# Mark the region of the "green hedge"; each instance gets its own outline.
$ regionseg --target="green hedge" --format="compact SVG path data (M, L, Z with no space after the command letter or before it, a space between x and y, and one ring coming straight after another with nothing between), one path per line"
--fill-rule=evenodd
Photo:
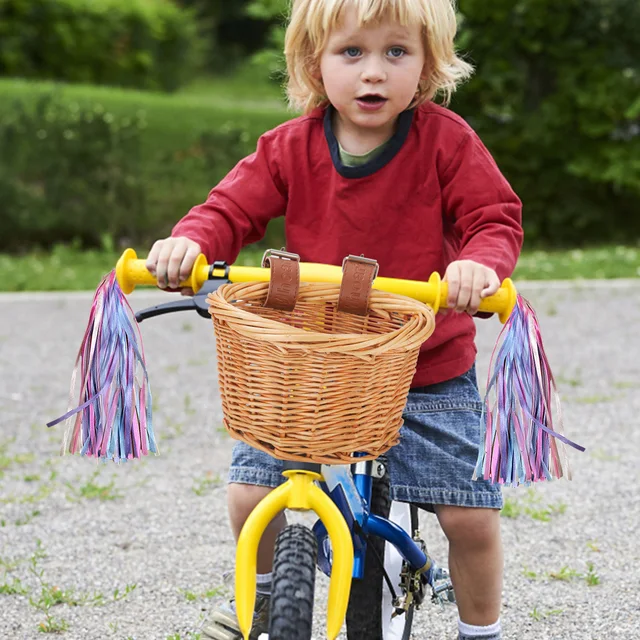
M150 94L140 92L68 85L61 87L45 83L2 81L0 85L0 251L17 251L75 240L85 247L100 246L107 235L120 244L143 245L167 234L173 225L192 206L206 199L207 193L232 167L239 159L251 152L260 133L287 119L284 109L247 110L229 103L216 106L211 100L199 96Z
M627 241L640 238L640 89L640 3L636 0L527 0L515 3L511 0L460 0L459 4L463 17L460 47L478 68L475 76L455 98L452 107L466 118L483 138L525 202L525 222L528 241L567 245L608 241Z
M39 79L47 79L172 91L191 79L200 67L204 49L195 12L179 7L167 0L0 0L0 75Z
M69 242L76 237L89 243L99 241L101 235L131 233L143 208L144 189L141 173L139 135L144 126L143 114L137 114L130 118L117 120L99 104L86 108L56 100L53 96L42 96L31 110L19 105L11 115L0 120L0 151L2 159L0 177L0 201L4 210L0 223L0 236L9 247L28 243L43 244L54 238Z
M196 10L203 35L207 38L208 48L205 64L207 69L212 73L225 74L231 73L240 65L247 56L264 47L270 27L269 23L261 19L254 19L246 13L249 0L175 0L179 5Z

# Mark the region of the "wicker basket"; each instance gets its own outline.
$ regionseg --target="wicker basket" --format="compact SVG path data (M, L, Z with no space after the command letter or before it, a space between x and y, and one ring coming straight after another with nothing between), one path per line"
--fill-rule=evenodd
M263 306L270 283L252 282L224 285L208 297L215 330L220 389L225 425L231 436L280 459L330 464L351 463L355 452L363 454L362 460L376 458L398 442L403 410L413 375L420 346L435 329L435 318L431 308L410 298L374 290L370 294L368 312L364 317L337 310L340 285L317 283L300 283L294 311L283 311Z

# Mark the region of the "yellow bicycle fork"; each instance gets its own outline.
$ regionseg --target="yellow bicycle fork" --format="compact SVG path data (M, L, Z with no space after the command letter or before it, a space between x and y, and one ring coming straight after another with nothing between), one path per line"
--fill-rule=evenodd
M318 473L305 470L288 470L283 473L289 480L268 494L251 513L242 530L237 544L235 582L236 611L240 628L245 640L249 639L252 624L256 594L257 552L260 541L267 526L278 513L284 509L314 511L326 527L332 546L332 564L327 611L327 637L332 640L338 636L347 611L352 576L354 555L351 534L343 516L335 504L314 482L322 479Z

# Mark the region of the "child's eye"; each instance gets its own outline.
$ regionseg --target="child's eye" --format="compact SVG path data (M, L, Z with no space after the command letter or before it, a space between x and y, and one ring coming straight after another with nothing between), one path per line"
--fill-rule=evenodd
M351 58L355 58L361 55L361 50L357 47L349 47L343 51L343 53L346 57Z
M406 52L403 48L399 47L393 47L388 50L388 55L393 58L399 58L403 56Z

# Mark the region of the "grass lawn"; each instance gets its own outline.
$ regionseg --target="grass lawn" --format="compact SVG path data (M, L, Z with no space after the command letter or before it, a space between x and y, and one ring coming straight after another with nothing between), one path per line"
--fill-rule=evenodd
M292 117L292 113L288 112L278 87L257 79L252 91L247 85L247 79L231 78L202 79L180 92L172 94L87 85L74 85L40 81L36 82L18 79L0 79L0 116L17 101L31 104L41 95L57 92L67 100L83 104L102 104L106 110L117 116L131 116L140 111L144 112L147 125L143 138L146 154L151 155L160 147L163 151L184 149L204 131L218 129L223 125L230 122L243 127L254 137Z
M48 253L33 253L22 256L12 256L0 254L0 291L95 290L102 276L114 268L120 253L110 248L99 251L79 251L69 246L58 246ZM560 251L529 251L522 255L514 276L515 282L529 280L616 278L640 278L640 248L624 247L603 247L591 249ZM237 263L258 266L263 250L251 247L244 250ZM146 248L137 252L140 257L145 256Z

